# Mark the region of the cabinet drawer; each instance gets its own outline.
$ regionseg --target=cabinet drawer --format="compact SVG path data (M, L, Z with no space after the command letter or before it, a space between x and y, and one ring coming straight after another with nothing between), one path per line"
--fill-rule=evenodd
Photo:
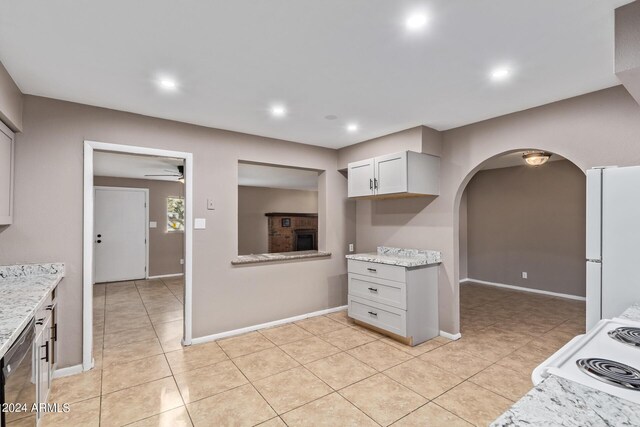
M376 302L389 305L401 309L406 310L406 284L404 283L381 279L374 277L365 276L353 273L349 273L348 278L348 294Z
M348 272L359 274L370 277L373 277L400 282L406 282L406 272L404 267L376 263L349 259L348 262Z
M401 336L406 337L406 311L392 307L366 300L349 294L348 316L355 319Z

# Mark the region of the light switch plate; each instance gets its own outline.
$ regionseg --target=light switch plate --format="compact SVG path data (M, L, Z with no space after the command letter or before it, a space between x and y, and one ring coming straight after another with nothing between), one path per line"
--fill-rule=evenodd
M214 200L212 199L207 199L207 209L210 210L215 210Z
M195 218L194 223L194 229L206 229L206 218Z
M349 252L354 252L354 244L352 243L350 244L349 245Z
M149 224L149 228L153 229L157 228L157 222L155 221L150 221Z

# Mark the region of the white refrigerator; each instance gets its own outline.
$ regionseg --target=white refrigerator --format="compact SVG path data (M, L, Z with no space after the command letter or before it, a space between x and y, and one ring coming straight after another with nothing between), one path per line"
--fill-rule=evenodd
M586 292L586 330L590 330L599 320L618 316L627 308L635 302L640 301L640 166L626 167L595 168L587 171L586 264L586 277L587 281Z

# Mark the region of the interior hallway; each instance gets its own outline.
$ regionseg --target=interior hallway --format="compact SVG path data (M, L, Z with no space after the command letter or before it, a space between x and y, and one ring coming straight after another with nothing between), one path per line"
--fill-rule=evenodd
M183 283L174 279L98 285L95 294L95 346L96 368L90 372L55 380L50 401L73 403L69 414L47 414L44 426L94 425L177 426L249 425L282 426L347 424L362 426L371 425L423 426L428 424L455 426L486 425L531 388L530 374L532 369L574 335L583 331L585 303L471 284L461 285L463 339L454 342L438 337L416 347L410 348L353 324L344 311L184 349L180 345L182 323L179 305Z

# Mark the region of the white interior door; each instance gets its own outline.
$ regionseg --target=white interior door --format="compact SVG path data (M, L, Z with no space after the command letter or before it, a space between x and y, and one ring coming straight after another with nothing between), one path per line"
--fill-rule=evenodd
M628 307L635 302L640 301L640 282L639 278L640 256L640 167L606 168L603 173L602 240L602 318L610 318L618 316Z
M140 279L146 278L147 262L147 232L148 218L147 207L148 189L105 187L94 187L94 241L95 283Z

